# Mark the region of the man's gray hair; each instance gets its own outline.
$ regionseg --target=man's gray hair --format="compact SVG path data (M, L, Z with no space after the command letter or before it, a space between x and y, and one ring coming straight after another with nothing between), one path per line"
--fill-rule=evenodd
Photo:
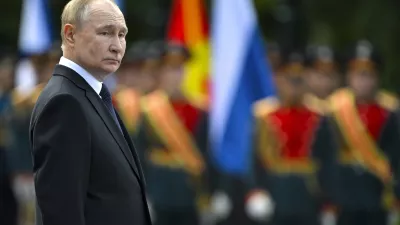
M74 25L78 28L83 23L87 16L88 10L91 3L99 1L107 1L111 2L116 5L115 0L72 0L68 2L68 3L64 8L61 17L61 36L62 44L61 48L63 49L63 45L65 40L64 33L64 28L66 24L70 24Z

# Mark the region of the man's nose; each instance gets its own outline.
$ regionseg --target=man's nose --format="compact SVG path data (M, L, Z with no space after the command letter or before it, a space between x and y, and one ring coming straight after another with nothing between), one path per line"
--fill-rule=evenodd
M119 37L116 37L115 39L114 37L110 46L110 51L114 53L122 53L123 49L123 45Z

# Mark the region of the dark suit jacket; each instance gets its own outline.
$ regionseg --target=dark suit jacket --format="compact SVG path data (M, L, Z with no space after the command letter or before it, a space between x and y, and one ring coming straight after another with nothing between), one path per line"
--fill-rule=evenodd
M145 196L145 186L142 171L136 151L122 122L120 122L123 131L123 135L99 96L79 74L64 66L57 65L53 75L38 100L33 111L30 126L30 143L33 155L33 166L35 178L35 186L38 203L37 218L37 224L41 225L147 225L151 224L148 208Z

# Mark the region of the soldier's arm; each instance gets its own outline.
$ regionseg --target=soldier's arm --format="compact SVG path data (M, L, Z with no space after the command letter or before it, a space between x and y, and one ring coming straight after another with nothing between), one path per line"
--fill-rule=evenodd
M14 112L10 111L13 115L9 117L6 123L6 128L8 132L8 138L6 147L7 149L7 160L9 164L10 173L14 176L21 174L26 172L31 173L32 168L30 157L28 157L29 162L26 160L30 153L28 148L23 148L26 146L23 141L28 138L22 136L18 131L23 129L28 130L29 126L28 122L24 121L29 116L25 115L18 115ZM24 122L26 123L26 127L24 127Z
M335 141L335 135L334 131L333 122L330 117L322 117L321 120L320 125L317 130L315 136L315 140L312 148L313 157L317 164L318 169L317 172L317 177L322 193L322 197L325 204L330 204L332 201L332 196L334 189L335 184L334 179L334 165L336 157L337 145Z
M207 192L210 194L214 191L215 191L216 173L215 169L211 161L211 153L209 148L208 127L208 117L209 119L208 115L205 111L201 117L197 127L194 133L194 138L197 146L203 158L205 166L205 170L203 173L203 180L206 185Z
M395 194L397 199L400 200L400 150L399 152L400 146L400 139L399 124L400 120L399 119L399 114L391 113L382 132L380 142L381 148L385 153L389 159L393 173L395 182Z
M251 152L251 161L249 179L248 178L249 190L258 189L264 187L268 187L267 180L267 174L268 172L264 166L263 166L260 154L259 155L260 151L264 151L263 146L261 146L261 139L263 138L265 139L266 132L263 132L265 128L265 124L259 119L255 119L253 128L254 127L252 136L253 138Z
M150 147L150 142L148 134L148 124L146 120L145 116L141 116L141 118L137 126L134 137L133 137L135 145L137 146L137 150L140 161L142 166L143 172L145 177L147 177L148 171L148 163L146 155L146 153Z

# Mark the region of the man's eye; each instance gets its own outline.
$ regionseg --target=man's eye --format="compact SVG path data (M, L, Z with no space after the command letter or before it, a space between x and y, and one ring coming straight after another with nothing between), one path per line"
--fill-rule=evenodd
M109 32L101 32L100 35L104 35L105 36L109 34Z
M125 37L125 33L120 33L119 36L120 37L122 38Z

